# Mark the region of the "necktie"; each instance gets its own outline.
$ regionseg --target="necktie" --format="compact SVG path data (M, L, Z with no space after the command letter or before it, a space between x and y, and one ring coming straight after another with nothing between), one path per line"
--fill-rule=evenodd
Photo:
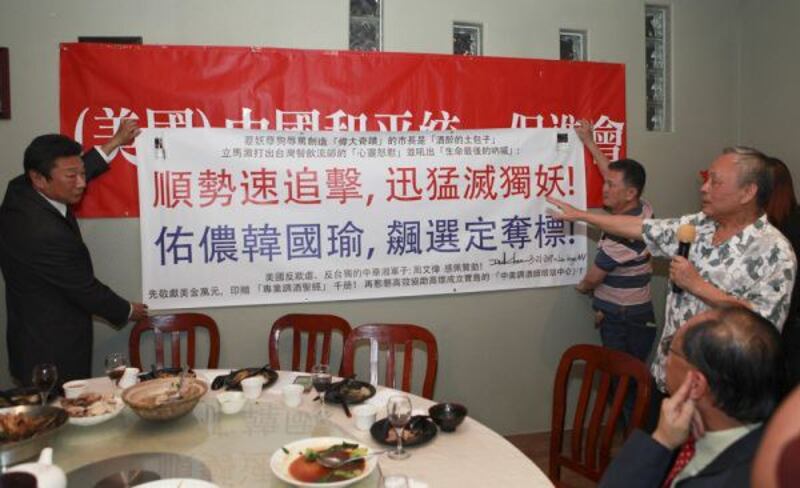
M68 208L66 214L66 218L67 222L74 232L80 237L81 237L80 229L78 225L77 221L72 210Z
M669 488L676 477L689 463L695 453L695 439L690 435L686 442L682 445L674 462L661 488Z

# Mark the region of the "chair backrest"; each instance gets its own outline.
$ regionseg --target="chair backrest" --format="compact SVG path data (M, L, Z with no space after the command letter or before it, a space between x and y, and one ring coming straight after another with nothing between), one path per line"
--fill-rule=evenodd
M615 430L622 411L625 397L633 381L636 385L636 397L631 419L624 433L625 439L634 428L643 426L650 399L652 384L651 376L645 364L629 354L595 345L583 345L571 346L562 356L555 379L551 427L549 476L555 484L559 485L561 466L566 467L596 482L600 480L611 458L610 452ZM563 453L567 392L571 369L577 361L585 364L572 427L569 453ZM596 373L600 376L587 427L586 422ZM609 406L609 397L613 378L617 379L617 386Z
M387 348L385 386L395 388L396 368L396 346L403 345L403 359L402 380L399 389L410 393L411 387L411 378L413 367L413 342L423 343L426 347L427 357L422 393L425 398L432 399L438 364L438 350L436 340L431 332L420 326L408 324L367 324L355 328L348 337L344 346L341 376L348 376L354 374L354 362L357 342L368 339L370 343L370 382L377 382L378 350L383 346Z
M277 319L272 326L269 337L269 359L270 367L274 369L281 369L278 346L281 333L286 329L292 329L293 333L291 364L291 371L301 371L300 367L302 338L306 336L306 358L303 371L310 372L316 363L330 364L330 354L333 331L338 331L342 336L343 343L351 332L350 324L344 319L335 315L321 314L288 314ZM323 340L320 353L321 359L317 360L318 335L322 335Z
M148 331L152 331L154 335L156 366L160 368L165 367L164 360L164 344L165 336L169 336L172 361L172 367L180 367L185 364L191 368L195 368L195 329L202 328L207 329L209 340L209 357L207 367L213 369L218 367L220 347L220 335L215 321L207 315L196 313L179 313L166 315L155 315L137 322L130 334L129 341L129 354L132 366L142 369L140 350L141 336ZM184 333L187 338L187 359L184 364L181 360L181 337Z

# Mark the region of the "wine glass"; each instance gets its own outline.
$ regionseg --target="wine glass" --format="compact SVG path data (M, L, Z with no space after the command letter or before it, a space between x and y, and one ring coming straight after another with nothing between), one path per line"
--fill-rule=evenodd
M318 364L312 367L312 385L319 394L320 398L320 417L326 417L327 413L325 410L325 395L331 384L332 379L328 364Z
M46 406L47 399L51 390L55 386L58 376L57 369L55 365L51 363L42 363L34 366L32 374L32 383L39 390L42 402L42 407Z
M105 371L112 384L112 388L115 393L119 382L124 373L127 363L127 359L124 353L116 352L112 352L107 355L105 359Z
M395 431L397 439L397 444L396 449L389 451L388 455L390 458L399 460L408 458L411 454L403 448L402 437L404 428L410 420L412 412L412 406L409 397L404 395L396 395L389 398L387 405L387 411L388 419Z

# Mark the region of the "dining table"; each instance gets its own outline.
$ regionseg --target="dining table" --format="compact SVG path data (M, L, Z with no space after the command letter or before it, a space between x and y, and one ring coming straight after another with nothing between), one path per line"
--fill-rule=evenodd
M216 397L222 390L209 390L190 413L180 418L162 422L140 419L128 406L111 420L91 426L66 425L53 440L54 462L66 472L69 487L96 488L132 486L144 481L169 478L185 478L207 480L220 487L290 487L272 472L269 461L273 453L290 443L312 437L339 437L349 439L373 449L387 449L372 437L369 430L358 430L354 417L348 417L340 404L327 403L328 416L321 416L315 390L303 394L300 405L288 408L283 400L283 386L293 383L299 372L279 371L277 381L263 389L258 399L248 400L240 413L224 414ZM370 476L356 483L354 487L380 487L385 476L400 474L407 476L415 487L552 487L550 480L530 459L500 435L468 415L454 432L439 431L424 444L407 448L412 456L403 460L394 460L382 454ZM385 405L392 395L409 395L415 414L425 414L435 402L415 395L377 385L375 395L366 401L378 407L378 421L386 417ZM115 389L108 378L88 379L90 392L108 393ZM195 370L197 377L211 384L216 377L232 372L226 370Z

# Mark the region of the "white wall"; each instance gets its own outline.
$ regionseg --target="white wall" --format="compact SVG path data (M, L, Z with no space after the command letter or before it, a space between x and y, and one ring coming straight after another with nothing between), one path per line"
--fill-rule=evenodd
M450 53L452 21L483 22L485 31L484 53L493 56L557 58L559 27L588 29L591 60L626 63L629 155L646 164L649 180L646 192L659 215L677 215L697 208L696 175L723 146L736 142L738 109L738 3L727 0L676 0L665 3L673 6L674 131L665 135L644 130L644 2L637 0L385 0L385 50L392 51ZM265 364L268 326L281 314L298 311L337 313L355 324L377 321L399 321L423 324L434 331L441 349L436 398L465 402L474 416L502 433L548 430L553 375L562 350L577 342L599 342L591 323L589 301L566 287L464 295L299 305L214 309L207 311L222 326L222 366ZM78 35L142 35L147 44L248 45L318 49L347 49L347 0L239 0L220 2L209 0L69 0L0 0L0 46L10 47L13 119L0 122L0 187L20 172L23 149L36 134L58 130L58 42L75 42ZM140 299L138 223L135 219L82 220L83 234L92 253L98 277L130 299ZM98 374L106 352L126 349L129 327L119 332L97 323L94 365ZM663 310L664 278L659 277L655 287L657 310ZM5 330L5 302L0 298L0 333ZM0 385L8 385L7 365L1 362ZM5 358L4 333L0 345Z
M744 0L740 22L741 50L741 74L742 86L740 103L741 111L741 142L755 146L783 160L792 172L796 194L800 195L800 146L797 142L800 112L800 64L798 60L798 40L796 28L800 19L800 2L789 0Z

